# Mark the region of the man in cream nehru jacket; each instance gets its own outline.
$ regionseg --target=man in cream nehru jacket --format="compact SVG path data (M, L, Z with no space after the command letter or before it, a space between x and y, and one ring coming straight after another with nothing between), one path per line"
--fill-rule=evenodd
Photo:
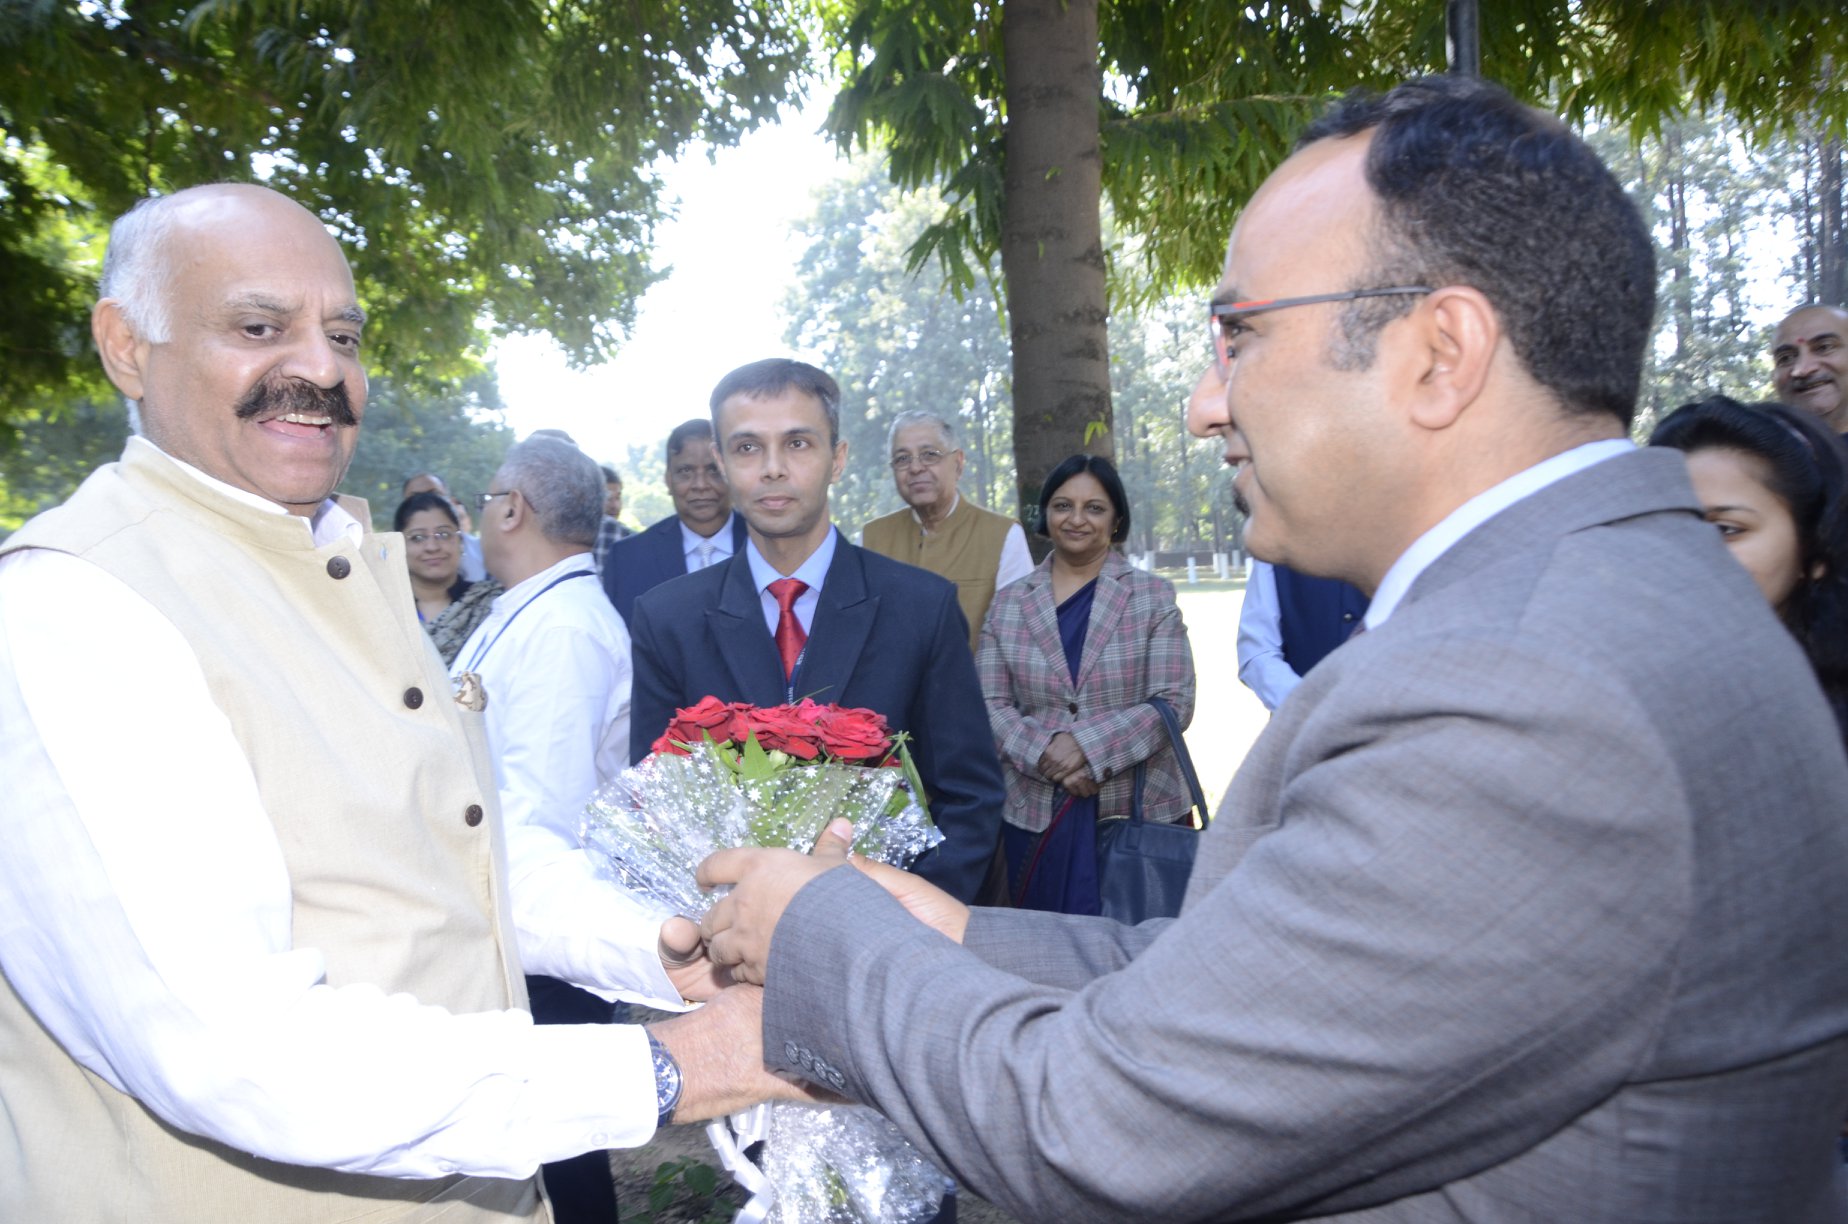
M414 616L401 536L371 534L363 504L331 497L352 456L368 390L359 355L364 319L343 254L318 217L257 185L216 185L144 203L115 224L92 328L103 364L146 430L64 504L30 522L0 552L0 771L8 790L0 831L0 1219L145 1221L520 1220L543 1218L537 1165L585 1150L646 1142L661 1116L655 1043L635 1026L532 1026L511 926L498 809L478 711L461 705ZM660 931L638 910L632 922L593 934L628 946L603 988L668 1006L701 989L698 964L670 981L660 957L689 944L684 926Z

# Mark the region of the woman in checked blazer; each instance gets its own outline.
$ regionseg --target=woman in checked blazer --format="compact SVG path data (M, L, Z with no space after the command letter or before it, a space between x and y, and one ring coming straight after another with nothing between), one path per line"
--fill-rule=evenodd
M1007 787L1002 840L1015 905L1073 913L1099 913L1095 836L1098 818L1129 814L1135 766L1147 761L1143 816L1160 822L1181 819L1189 808L1188 794L1159 715L1146 701L1156 695L1170 703L1183 727L1190 721L1194 702L1194 669L1186 632L1170 582L1134 569L1114 546L1126 537L1131 516L1121 481L1108 459L1076 454L1058 465L1044 483L1036 532L1051 539L1054 550L1032 573L998 592L984 622L976 663Z

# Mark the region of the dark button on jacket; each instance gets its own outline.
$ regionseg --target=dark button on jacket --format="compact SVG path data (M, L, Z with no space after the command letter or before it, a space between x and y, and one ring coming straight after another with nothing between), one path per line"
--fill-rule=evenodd
M328 560L326 567L327 573L336 580L343 579L351 573L351 563L346 557L337 555Z
M470 804L465 811L465 823L471 827L478 826L485 815L483 809L480 805Z
M424 696L420 689L416 687L406 689L403 695L403 701L406 707L413 710L420 708L424 700Z

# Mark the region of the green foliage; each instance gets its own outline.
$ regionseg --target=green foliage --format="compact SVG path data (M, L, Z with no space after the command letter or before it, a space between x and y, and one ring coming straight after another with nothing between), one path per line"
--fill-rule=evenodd
M1658 325L1646 361L1635 434L1645 438L1656 420L1678 405L1719 391L1749 401L1771 396L1768 330L1761 324L1803 298L1802 287L1788 283L1791 268L1763 255L1780 244L1793 181L1791 166L1801 155L1800 143L1778 136L1757 149L1746 146L1738 123L1718 114L1705 118L1683 117L1662 122L1658 132L1635 139L1623 129L1594 130L1588 137L1622 181L1650 225L1658 247Z
M1190 294L1169 297L1113 320L1111 352L1112 399L1115 415L1116 462L1131 503L1131 533L1126 545L1130 551L1197 549L1202 556L1230 547L1242 522L1231 503L1231 470L1224 465L1222 444L1192 438L1185 429L1184 400L1207 357L1207 335L1200 297Z
M375 529L388 530L406 478L429 471L443 478L452 493L473 511L473 494L490 489L490 481L515 439L512 430L503 423L497 387L490 373L469 378L458 391L421 394L384 382L374 382L354 458L341 490L367 500Z
M1099 7L1104 195L1122 234L1136 241L1114 253L1112 293L1121 305L1145 304L1216 279L1230 220L1315 111L1333 94L1357 85L1378 86L1445 67L1445 5L1434 0L1364 0L1341 6L1318 0L1262 0L1236 5L1134 0L1095 0ZM1482 71L1523 97L1564 111L1573 122L1618 115L1644 135L1687 111L1728 110L1757 145L1811 122L1838 134L1848 127L1848 93L1838 82L1848 55L1848 23L1837 0L1651 0L1498 0L1482 7ZM1002 197L1001 134L1007 112L998 30L1005 1L824 0L824 37L846 82L829 116L829 130L843 146L880 145L889 149L892 180L903 187L937 186L948 207L912 248L916 258L938 260L951 286L970 287L998 250L1007 203Z
M831 493L833 517L850 536L869 519L901 507L888 463L887 432L894 417L911 409L937 412L959 422L967 461L961 489L976 502L1004 511L1012 502L1013 467L1009 418L1009 348L998 303L985 280L974 284L958 299L933 266L909 272L906 251L942 209L927 192L905 192L886 184L883 160L865 156L854 161L845 176L818 188L815 213L800 229L809 242L786 302L789 344L823 364L843 387L842 434L850 446L847 472Z
M22 444L0 449L0 537L11 533L32 516L65 500L93 470L120 457L128 432L126 412L121 400L85 400L70 403L57 413L31 422L21 432Z
M227 179L265 181L319 213L345 242L369 313L373 367L403 386L430 389L477 371L486 331L547 331L580 363L606 358L632 322L634 302L655 277L646 255L661 205L654 164L695 142L726 143L775 113L807 51L803 34L785 5L713 0L450 0L442 4L357 4L347 0L0 1L0 245L0 276L11 289L0 315L0 402L11 412L97 391L86 326L105 224L145 194Z
M388 383L373 383L354 459L341 490L367 499L376 529L388 529L405 479L418 472L436 471L465 502L474 491L483 490L513 441L512 431L501 422L498 393L491 374L476 375L459 392L420 396ZM120 400L81 400L20 425L20 445L0 451L0 534L11 533L35 513L64 501L95 468L119 458L128 432L125 408Z
M685 1221L689 1224L723 1224L734 1219L738 1206L726 1198L716 1169L693 1156L660 1163L647 1193L647 1209L637 1212L624 1205L623 1218L639 1224L666 1224L670 1221Z

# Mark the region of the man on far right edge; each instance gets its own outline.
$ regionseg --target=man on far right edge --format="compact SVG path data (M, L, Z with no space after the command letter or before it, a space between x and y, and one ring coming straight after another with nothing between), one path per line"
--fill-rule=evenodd
M766 987L671 1024L732 1051L759 1040L765 1061L875 1106L962 1183L1029 1222L1335 1219L1352 1224L1832 1224L1847 1216L1834 1140L1848 1101L1848 767L1809 664L1701 514L1680 457L1628 442L1656 294L1650 236L1618 182L1569 128L1478 79L1442 76L1344 100L1317 121L1241 212L1212 304L1215 356L1189 404L1192 430L1222 438L1258 557L1351 582L1371 596L1364 632L1322 660L1259 736L1204 839L1180 917L1141 923L962 907L915 878L846 865L832 837L814 854L734 849L706 860L702 882L736 885L703 922L713 960ZM677 1120L719 1111L729 1075L690 1057Z
M1779 323L1772 342L1773 382L1780 401L1818 415L1837 433L1848 433L1848 392L1842 384L1848 373L1848 310L1831 305L1808 305L1795 310Z

